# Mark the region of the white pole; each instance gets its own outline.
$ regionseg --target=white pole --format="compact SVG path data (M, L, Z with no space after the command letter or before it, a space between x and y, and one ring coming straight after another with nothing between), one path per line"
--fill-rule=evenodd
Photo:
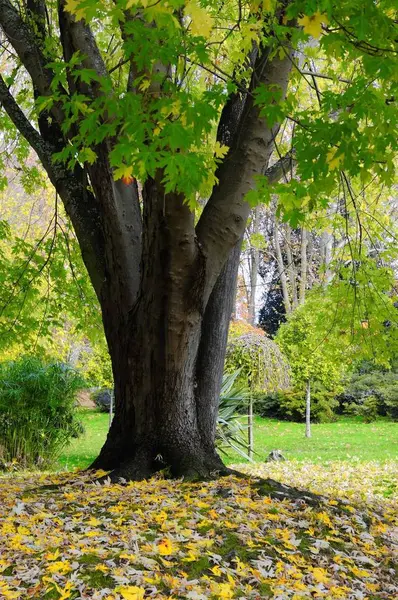
M109 421L109 429L110 429L113 417L113 413L114 397L114 391L112 388L110 395L110 402Z
M253 456L254 445L253 438L253 398L251 393L250 395L248 409L248 451L249 449L248 455L251 460Z
M311 396L310 379L307 380L306 395L306 423L305 436L308 438L312 437L311 436Z

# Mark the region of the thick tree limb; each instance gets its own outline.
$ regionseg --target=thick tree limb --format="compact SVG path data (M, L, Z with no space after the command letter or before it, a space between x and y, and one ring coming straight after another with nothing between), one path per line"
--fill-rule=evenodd
M63 15L64 24L67 29L72 41L75 51L79 51L82 55L82 63L84 67L92 69L101 77L107 77L108 74L105 63L101 54L90 27L82 20L76 21L73 15L65 10L66 1L59 0L59 13Z
M217 172L219 182L206 205L196 228L197 236L206 261L207 271L207 293L210 293L216 279L232 248L242 236L250 210L249 206L244 200L245 194L255 186L255 176L264 172L273 149L274 141L278 126L271 128L260 114L261 108L255 105L251 94L247 99L236 136L236 140ZM268 85L278 85L285 95L291 67L291 59L288 55L281 60L279 57L269 58L269 49L264 49L257 59L250 88L253 89L262 83Z
M296 163L295 158L295 153L294 149L293 149L265 170L264 175L269 179L267 180L271 183L277 182L283 178L285 179L295 166Z
M27 118L14 99L7 86L2 76L0 74L0 102L16 127L22 134L38 155L41 161L45 161L48 155L51 151L50 145L45 142L38 131L33 126Z
M13 47L30 76L34 86L42 96L52 95L51 84L53 77L51 70L46 66L47 62L40 48L42 40L38 40L29 24L22 19L21 15L13 4L8 0L0 0L0 24L6 36ZM55 102L51 110L60 125L63 121L63 114L62 107ZM62 91L66 94L66 90Z
M196 370L196 382L197 414L202 438L204 443L210 446L215 434L215 423L214 416L217 412L222 381L229 326L235 299L241 247L243 236L231 250L218 278L208 301L202 323L201 334ZM292 158L290 153L264 171L270 183L280 180L291 167ZM228 135L233 134L235 120L235 116L231 122L224 121ZM282 277L286 278L282 262ZM234 110L229 113L235 115L240 111ZM220 136L221 141L225 140L224 136ZM290 304L288 296L286 301Z
M61 105L55 105L52 111L55 118L50 125L47 119L41 120L42 144L36 144L35 149L62 199L75 227L86 263L87 257L91 256L90 263L98 264L98 269L93 268L89 269L97 294L101 300L104 284L115 291L119 288L119 295L130 301L124 303L128 311L138 287L140 254L141 222L137 185L124 186L119 182L114 182L108 159L109 151L105 143L98 151L99 159L89 170L96 197L87 190L88 180L84 170L78 165L73 172L58 164L54 165L50 156L63 148L65 141L60 130L64 117ZM41 49L43 40L41 35L32 29L9 0L0 0L0 23L6 35L31 77L36 95L49 95L53 92L51 85L53 74L46 66L47 61ZM90 67L104 74L102 61L91 32L74 23L75 37L67 31L67 40L72 43L75 38L79 43L86 44L82 52L90 55ZM105 254L103 240L111 234L112 241L107 247L113 246L109 256L113 256L117 249L126 260L119 265L117 281L113 281L111 265L106 266L109 258ZM110 230L104 232L104 223L109 215ZM31 3L31 11L40 11L40 6L36 3ZM98 245L92 243L95 237L100 237L103 241ZM127 264L133 265L127 272L119 273ZM71 52L81 49L71 45L67 52ZM19 131L24 135L31 132L26 127ZM47 142L45 154L39 152L44 149L43 142ZM133 261L128 260L129 255L134 257ZM41 14L36 13L36 17L42 18ZM83 246L91 239L88 247ZM67 90L61 90L66 96ZM73 200L73 192L77 196ZM105 185L104 180L105 175L107 180Z

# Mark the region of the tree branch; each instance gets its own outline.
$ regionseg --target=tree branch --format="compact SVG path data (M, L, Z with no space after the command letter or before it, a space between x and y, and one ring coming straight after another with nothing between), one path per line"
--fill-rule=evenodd
M47 62L40 48L41 42L36 37L31 27L22 18L18 11L9 0L0 0L0 24L7 38L13 47L30 76L34 86L42 96L52 95L51 84L53 77L51 70L46 65ZM55 102L51 110L60 125L63 120L63 112L62 107Z
M64 203L67 212L74 226L89 273L99 299L103 295L105 287L127 300L124 305L128 311L138 286L139 274L141 227L141 217L136 184L127 186L113 180L113 172L109 164L109 149L107 141L95 149L99 159L92 165L85 165L84 170L79 164L72 170L59 163L53 163L52 154L61 150L65 143L64 136L60 137L58 128L64 123L64 112L61 104L55 103L51 111L55 119L42 129L41 145L37 144L37 151L41 161ZM0 0L0 24L9 40L32 79L34 90L41 95L52 95L53 72L45 66L48 61L41 49L42 39L28 24L9 0ZM70 27L75 30L76 38L84 47L83 51L90 61L90 68L94 67L103 75L102 60L91 31L73 22ZM68 44L67 52L72 53L76 50L68 23L65 23L66 13L60 10L65 22L60 22L60 28L65 34L64 42ZM114 278L111 276L112 252L109 248L120 250L120 255L125 258ZM88 171L94 190L94 194L88 190ZM33 133L24 127L21 131L23 135ZM61 91L66 97L69 93L61 87ZM134 265L126 271L122 270L127 265ZM16 115L14 110L9 113L11 118ZM33 0L33 10L39 9ZM136 259L128 261L127 257Z
M292 171L294 167L296 162L294 156L295 152L293 148L293 150L289 152L272 165L265 170L264 174L268 179L269 183L274 183L280 180L284 177L287 177L287 174Z
M196 227L197 237L206 260L207 274L207 292L209 294L231 249L243 234L250 208L244 200L245 194L255 186L255 176L264 172L273 149L275 136L279 126L270 127L265 118L260 115L261 107L254 105L253 94L248 94L235 138L229 152L217 172L218 183L215 187ZM253 72L249 92L261 84L280 86L283 96L286 92L288 80L291 69L291 55L281 58L277 56L270 58L270 50L266 48L259 53Z
M72 172L63 165L54 163L52 157L55 150L54 146L44 139L29 121L13 97L0 75L0 101L14 125L25 138L37 154L52 183L57 190L63 201L66 211L72 222L82 250L82 255L97 295L100 295L104 277L104 266L103 262L104 248L104 243L101 226L97 227L100 219L95 199L88 190L83 169L78 164Z
M0 102L3 107L14 124L38 155L41 161L46 160L50 147L43 139L38 131L33 126L27 118L14 99L7 86L2 76L0 74Z
M59 0L60 25L64 22L70 36L75 51L79 51L82 55L82 63L84 67L92 69L97 73L99 77L107 77L108 73L106 66L92 32L90 27L81 20L77 21L73 15L65 10L66 0ZM61 19L62 12L62 21Z

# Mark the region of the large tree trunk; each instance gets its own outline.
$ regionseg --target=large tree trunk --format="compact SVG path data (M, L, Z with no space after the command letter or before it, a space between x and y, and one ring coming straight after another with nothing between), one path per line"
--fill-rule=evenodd
M123 326L125 333L114 346L111 332L108 339L115 378L115 417L105 445L93 466L97 468L116 469L114 476L133 478L145 477L167 464L174 474L196 477L205 477L225 467L215 451L214 436L217 407L211 408L205 399L198 398L195 388L197 359L202 327L204 298L203 257L194 237L193 216L181 196L169 195L167 204L164 204L164 191L159 181L150 181L144 187L144 225L140 293L138 299Z
M223 372L230 320L234 306L239 265L239 260L242 240L240 240L232 250L211 294L202 323L201 337L196 368L196 387L197 407L200 431L205 446L211 450L214 446L220 392L222 383Z

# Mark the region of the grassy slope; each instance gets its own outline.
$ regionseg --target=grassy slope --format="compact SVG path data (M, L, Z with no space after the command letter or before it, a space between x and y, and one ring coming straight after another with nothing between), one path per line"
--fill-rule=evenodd
M312 438L308 440L304 436L304 424L285 422L255 417L255 448L257 461L263 461L271 450L280 449L287 458L316 463L337 460L349 460L354 457L362 461L376 460L381 461L398 458L398 423L382 420L367 425L356 418L343 418L334 423L312 425ZM70 447L65 449L59 460L59 467L70 469L87 467L98 453L105 439L109 420L107 414L85 409L82 413L82 419L87 433L78 440L74 440ZM238 454L231 454L226 462L243 462Z

